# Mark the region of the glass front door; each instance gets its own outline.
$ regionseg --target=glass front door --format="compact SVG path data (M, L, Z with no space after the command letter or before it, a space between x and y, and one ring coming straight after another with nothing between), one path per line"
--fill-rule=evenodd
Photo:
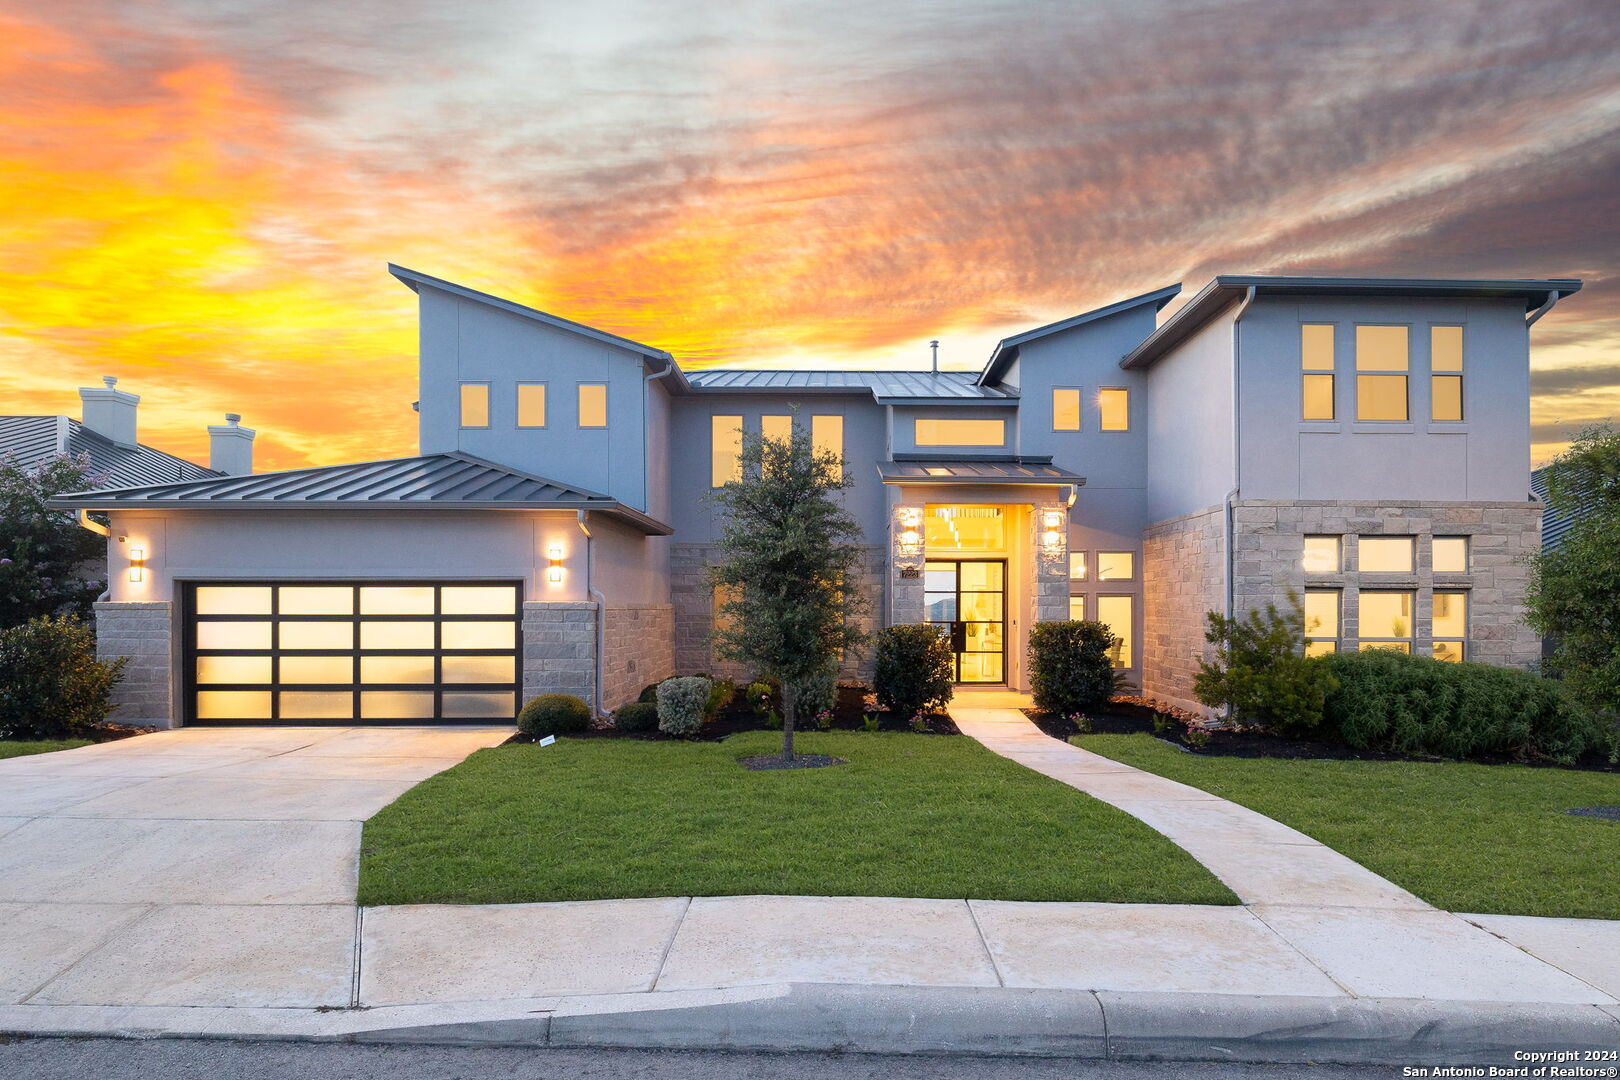
M928 621L949 635L956 662L956 682L967 684L998 684L1006 681L1005 662L1005 587L1006 565L1004 560L928 560L925 565L925 601Z

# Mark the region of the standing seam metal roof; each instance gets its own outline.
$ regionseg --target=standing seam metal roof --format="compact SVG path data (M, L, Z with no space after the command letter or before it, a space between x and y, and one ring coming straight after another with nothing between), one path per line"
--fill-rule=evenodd
M222 476L219 472L145 445L121 446L83 425L81 421L58 415L32 415L28 416L0 416L0 453L11 453L23 466L32 466L58 454L88 454L95 477L106 486L115 487L197 480Z
M1017 402L1017 395L995 388L975 385L976 373L960 371L885 371L746 369L709 368L688 373L689 382L699 391L763 392L781 391L869 393L879 402L928 400L967 401L995 404Z

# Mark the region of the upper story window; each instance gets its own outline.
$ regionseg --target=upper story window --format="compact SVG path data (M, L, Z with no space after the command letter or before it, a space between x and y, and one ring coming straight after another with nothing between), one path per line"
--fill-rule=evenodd
M1414 569L1414 538L1410 536L1362 536L1359 541L1359 571L1377 573L1412 573Z
M1000 419L958 419L920 418L915 421L914 435L916 446L1005 446L1005 421Z
M1463 326L1436 325L1430 327L1431 405L1431 420L1443 422L1459 422L1463 420Z
M519 383L517 387L517 427L546 427L546 385L542 383Z
M818 454L830 453L842 460L844 440L844 419L842 415L813 415L811 419L811 436L814 451ZM841 478L843 465L839 464L835 469L835 474Z
M743 423L741 415L713 415L711 419L711 486L717 488L741 479L741 457L743 438Z
M1132 580L1134 576L1134 552L1120 552L1098 551L1097 556L1097 581L1117 581Z
M764 415L761 419L761 432L764 439L774 441L791 443L792 437L792 425L793 419L791 415Z
M1468 569L1468 538L1464 536L1452 537L1437 537L1432 539L1432 570L1436 573L1466 573Z
M578 426L584 428L607 427L607 386L603 384L578 384L577 391Z
M1330 421L1335 419L1335 381L1334 326L1330 324L1301 324L1302 418L1307 421Z
M459 405L460 411L460 426L464 428L488 428L490 423L490 386L486 383L461 383Z
M1082 430L1081 407L1081 388L1059 388L1052 389L1052 430L1075 432Z
M1342 568L1342 559L1341 538L1337 536L1306 536L1304 540L1303 561L1303 570L1307 573L1339 573Z
M1409 327L1402 325L1356 325L1356 385L1357 401L1356 420L1361 421L1408 421Z
M1125 431L1129 430L1129 392L1127 388L1104 388L1099 391L1098 400L1100 418L1099 429L1106 432Z

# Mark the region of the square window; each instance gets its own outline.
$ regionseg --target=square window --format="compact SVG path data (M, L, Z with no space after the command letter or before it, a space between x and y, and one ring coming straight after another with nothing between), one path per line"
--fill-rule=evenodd
M460 387L460 426L464 428L483 428L489 426L489 385L480 383L463 383Z
M542 383L526 383L517 385L517 427L546 427L546 385Z
M1356 379L1357 391L1357 420L1375 422L1403 422L1409 419L1407 395L1407 377L1403 375L1374 375L1358 374Z
M1437 639L1448 639L1459 641L1467 637L1467 617L1468 593L1459 591L1449 592L1436 591L1433 595L1432 622L1432 638Z
M1098 400L1100 419L1099 429L1106 432L1129 430L1129 391L1125 388L1105 388L1099 391Z
M607 386L603 384L579 384L577 388L577 402L578 426L582 428L598 428L607 426Z
M1069 556L1069 576L1071 580L1087 580L1087 553L1083 551L1070 551Z
M1409 643L1413 636L1414 624L1413 612L1415 594L1410 591L1362 591L1359 597L1359 634L1364 648L1369 643L1406 643L1405 651L1409 651Z
M1077 388L1054 388L1052 392L1052 430L1057 431L1067 431L1076 432L1081 430L1081 390Z
M1098 552L1097 567L1097 577L1098 581L1130 580L1134 579L1134 552Z
M1073 621L1083 621L1085 618L1086 598L1082 595L1078 595L1069 597L1069 619Z
M792 437L792 415L763 415L761 419L761 431L763 439L791 443Z
M1431 371L1461 373L1463 369L1463 326L1437 326L1430 327L1431 351Z
M1434 537L1432 543L1432 570L1436 573L1468 573L1468 537Z
M1393 326L1379 325L1357 325L1356 330L1356 371L1404 372L1409 370L1409 327L1402 325Z
M1335 376L1331 374L1308 374L1302 375L1302 404L1301 419L1307 421L1331 421L1335 419Z
M1410 536L1381 537L1363 536L1359 540L1359 570L1363 572L1380 573L1412 573L1414 569L1414 538Z
M1341 538L1337 536L1305 536L1302 564L1305 573L1338 573L1342 571Z

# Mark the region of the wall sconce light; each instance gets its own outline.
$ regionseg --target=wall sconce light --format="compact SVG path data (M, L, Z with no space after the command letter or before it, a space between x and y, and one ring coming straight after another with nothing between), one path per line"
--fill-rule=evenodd
M144 580L146 552L145 547L133 546L129 549L129 581L138 583Z
M1050 566L1055 566L1061 563L1065 552L1064 529L1066 522L1066 512L1061 509L1043 509L1041 513L1041 521L1040 554L1042 561Z
M560 546L554 545L549 548L548 554L549 562L548 578L552 583L561 582L563 578L563 569L562 564L563 552Z
M917 507L899 507L896 513L896 560L902 572L919 570L924 556L924 538L922 530L922 509Z

